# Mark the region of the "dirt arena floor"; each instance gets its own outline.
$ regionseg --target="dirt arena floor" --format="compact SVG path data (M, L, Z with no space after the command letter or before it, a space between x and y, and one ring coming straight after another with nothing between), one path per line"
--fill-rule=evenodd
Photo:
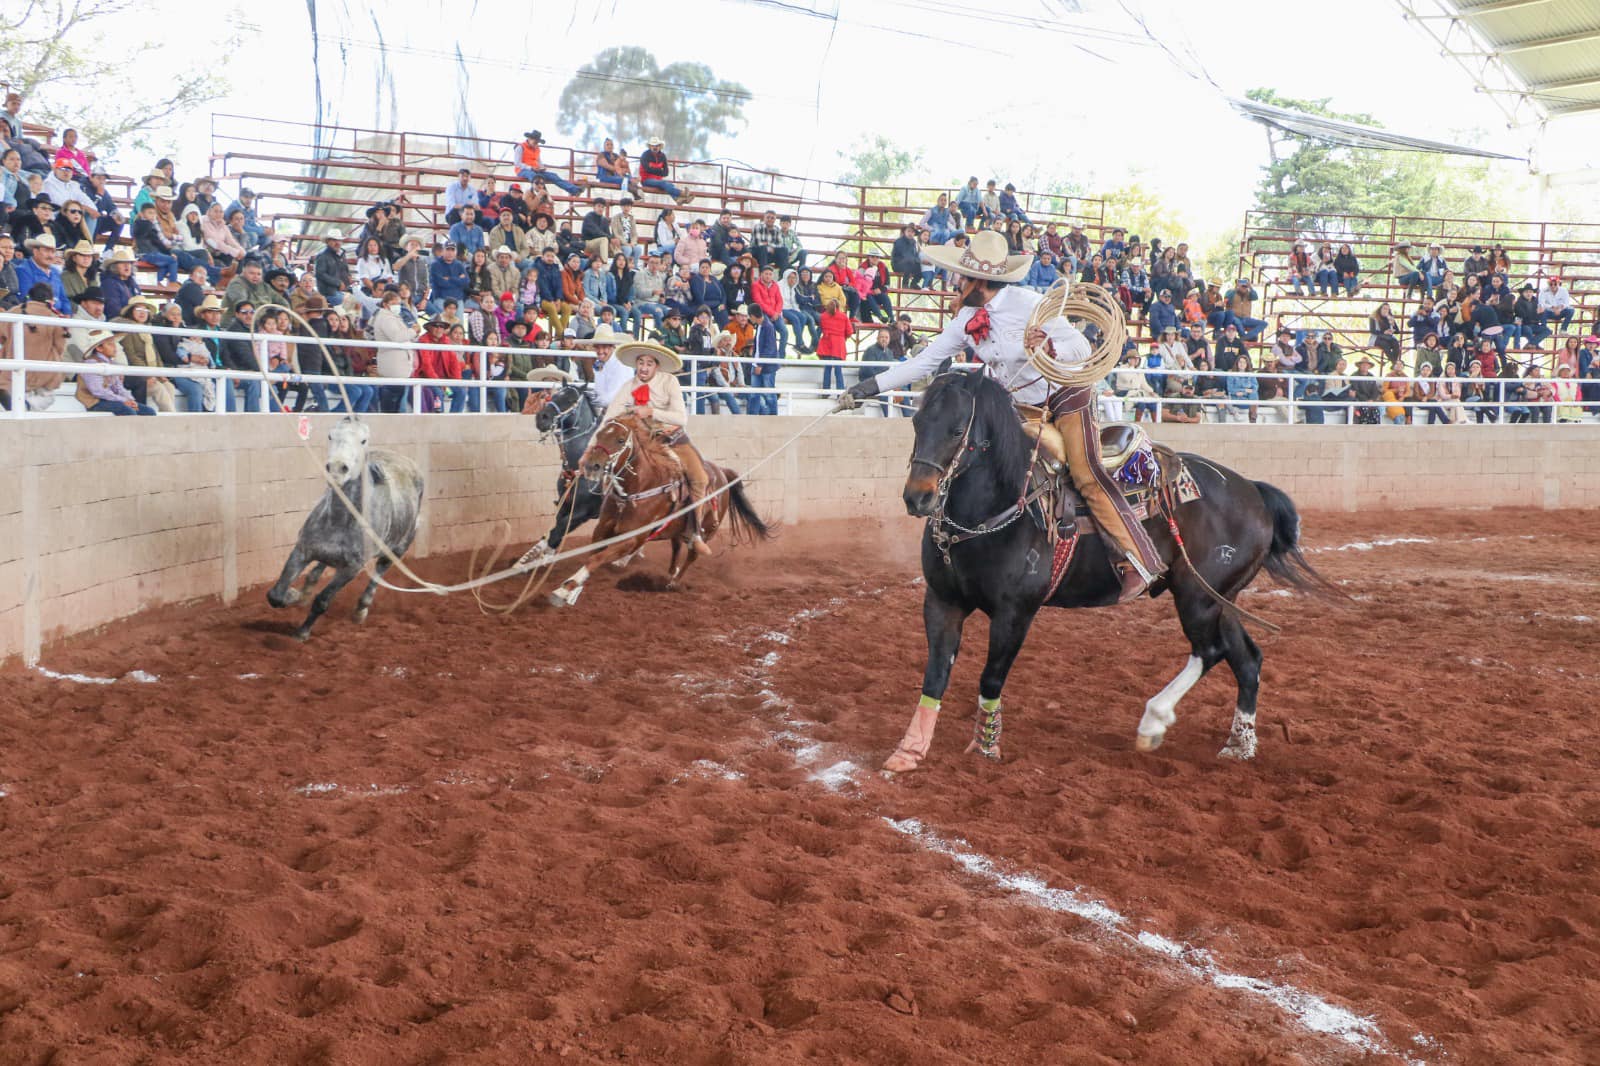
M1264 577L1246 602L1287 628L1264 645L1260 757L1250 765L1218 760L1235 690L1224 669L1195 688L1161 751L1139 756L1131 744L1143 701L1178 671L1186 654L1169 601L1042 616L1011 678L1003 765L965 756L985 625L973 622L927 769L890 782L875 774L915 705L923 657L919 590L905 524L875 532L823 525L711 560L680 594L657 591L661 563L594 581L576 609L485 618L470 599L381 594L365 628L351 624L344 600L305 648L284 635L301 615L272 612L257 589L236 604L160 610L47 649L44 666L78 680L10 667L0 681L0 1066L532 1063L1600 1063L1600 759L1593 714L1600 701L1600 531L1588 513L1308 515L1310 559L1355 597L1340 607L1276 593ZM440 560L423 571L453 580L464 561Z

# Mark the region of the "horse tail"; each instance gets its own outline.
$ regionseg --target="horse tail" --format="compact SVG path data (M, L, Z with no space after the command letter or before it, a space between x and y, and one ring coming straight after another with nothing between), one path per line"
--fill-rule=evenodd
M1256 481L1255 485L1261 496L1272 522L1273 534L1270 549L1264 564L1266 570L1281 584L1308 593L1339 599L1348 599L1348 595L1314 569L1304 556L1299 546L1300 516L1291 498L1279 488L1266 482Z
M773 535L772 530L751 503L746 495L743 482L731 471L724 470L725 475L732 484L728 491L730 524L736 543L770 539Z

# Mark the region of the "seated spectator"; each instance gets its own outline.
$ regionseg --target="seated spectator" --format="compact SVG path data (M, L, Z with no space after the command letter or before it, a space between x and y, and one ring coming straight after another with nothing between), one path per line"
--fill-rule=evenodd
M714 275L711 268L713 263L708 259L701 259L698 270L691 282L691 299L695 307L705 307L710 311L714 320L720 326L725 326L729 318L724 290L721 283Z
M975 176L971 176L963 187L957 192L956 205L964 221L965 228L971 229L982 210L983 195L979 188L979 179Z
M136 400L124 383L124 376L104 370L90 371L89 366L109 368L117 363L118 350L116 334L104 329L94 329L87 334L84 371L78 374L77 398L89 413L153 416L157 413L153 408Z
M22 357L29 360L57 362L66 360L67 331L64 327L30 324L22 328ZM47 411L55 402L55 393L65 380L65 373L35 370L25 372L23 384L25 406L31 411ZM24 293L26 300L17 308L22 314L40 317L63 317L53 304L53 294L46 283L39 282ZM11 327L0 329L0 360L13 358L10 348L15 332Z
M692 194L685 192L670 181L670 164L664 152L664 143L660 137L650 138L647 144L647 149L640 159L639 166L640 184L643 188L663 192L679 204L688 203L692 198Z
M1022 278L1022 287L1041 293L1062 278L1056 266L1056 258L1047 250L1039 253L1032 266L1027 269L1027 277Z
M452 224L447 232L447 236L450 242L456 245L461 255L469 257L474 252L487 247L487 238L484 229L478 225L478 210L476 204L467 204L460 209L459 220Z
M798 236L793 227L793 218L788 215L779 217L780 239L786 254L786 262L789 267L799 268L805 266L807 254Z
M69 248L82 241L94 241L94 232L92 222L87 216L87 207L82 193L76 197L70 198L57 211L51 225L51 232L55 237L59 248Z
M525 131L523 143L519 146L519 164L517 168L518 175L528 182L541 181L556 185L569 195L577 195L580 191L579 186L567 181L544 167L541 161L542 134L537 130Z
M1341 244L1333 262L1333 267L1336 273L1337 282L1350 297L1358 294L1360 283L1360 264L1349 243Z
M70 314L73 308L65 290L61 269L55 265L57 248L54 236L49 233L44 233L26 242L29 257L14 264L18 291L32 295L36 285L43 285L49 289L51 296L49 301L60 314Z
M486 267L486 276L482 281L481 287L494 294L520 292L522 281L522 273L515 261L515 254L511 246L500 246L495 249L493 259Z
M446 209L445 224L453 226L461 220L463 208L470 206L476 215L480 203L477 190L471 183L471 169L463 166L458 169L456 180L445 187L444 198Z
M1258 380L1252 372L1251 360L1247 353L1240 353L1232 372L1226 375L1225 386L1230 404L1225 409L1225 421L1231 423L1255 422L1257 414L1256 402L1259 398Z
M369 283L376 278L391 282L397 281L394 268L385 254L381 240L375 236L368 236L362 241L360 253L355 265L355 276L358 282Z
M985 189L981 196L979 204L979 215L988 226L997 226L1004 221L1001 213L999 195L996 179L989 179L985 185Z
M224 210L220 203L213 201L207 209L200 223L205 247L215 263L222 267L234 267L246 255L246 249L236 238L234 231L229 227Z
M179 270L176 248L168 241L158 221L158 208L156 202L149 202L142 207L132 226L132 236L138 257L155 268L158 280L167 284L176 284Z
M270 233L260 222L255 208L256 194L250 188L241 188L238 199L227 207L225 217L232 215L235 210L242 212L243 217L242 230L249 238L246 247L252 249L265 247Z
M687 266L694 270L698 270L699 264L710 257L709 246L702 220L696 219L690 222L688 230L680 236L673 252L673 263L678 266Z
M1444 259L1441 245L1436 243L1429 246L1429 254L1417 262L1416 267L1422 278L1423 295L1433 295L1439 291L1449 271L1448 265Z
M920 221L920 226L928 230L930 244L941 245L948 242L959 226L950 207L948 194L940 193L934 206L930 208Z
M68 201L82 197L82 188L75 179L75 169L70 160L63 159L58 156L49 175L44 180L42 193L59 207L64 206Z
M633 273L632 290L633 310L641 326L646 317L650 318L660 327L669 309L665 301L665 292L669 278L661 254L653 253L645 257L642 268ZM683 311L679 308L681 323Z
M890 260L899 285L904 288L916 289L920 286L922 273L921 250L915 225L908 224L902 227L901 233L892 246Z
M177 265L179 273L186 273L198 266L206 268L211 284L216 284L220 278L221 269L214 265L212 257L205 245L200 206L191 202L184 208L177 227L176 238L172 245L178 261Z
M608 137L603 140L602 149L596 156L594 180L602 185L625 190L629 188L629 175L623 163L623 157L616 151L614 140Z
M747 243L737 224L729 224L723 243L723 253L721 261L728 264L736 263L745 255L748 249Z
M457 258L457 245L448 241L439 247L438 254L433 257L428 269L429 282L428 287L429 297L426 303L428 314L433 315L441 313L445 299L451 299L459 303L465 296L470 283L468 265Z
M22 205L8 216L10 231L16 245L25 247L28 241L43 234L49 234L54 238L53 224L55 213L55 204L45 196L24 195Z
M1388 302L1383 302L1369 318L1369 345L1378 349L1386 357L1390 359L1398 358L1400 347L1398 332L1399 328Z
M1296 296L1313 294L1313 288L1315 268L1312 258L1305 242L1297 239L1288 258L1287 267L1288 275L1293 287L1293 292Z
M1031 221L1021 209L1017 198L1014 184L1008 182L998 197L998 209L1000 216L1006 219L1015 220L1027 224Z
M351 287L349 266L343 250L343 235L336 230L324 235L324 248L314 259L312 265L317 291L330 304L336 306L342 303Z
M1538 296L1538 305L1541 323L1549 333L1559 332L1564 333L1569 329L1574 318L1576 309L1572 297L1558 276L1552 275L1547 278L1546 288L1540 290ZM1552 321L1558 323L1558 327L1554 329L1549 328Z
M62 271L63 288L69 300L90 286L97 284L100 271L94 246L88 240L83 240L66 249Z

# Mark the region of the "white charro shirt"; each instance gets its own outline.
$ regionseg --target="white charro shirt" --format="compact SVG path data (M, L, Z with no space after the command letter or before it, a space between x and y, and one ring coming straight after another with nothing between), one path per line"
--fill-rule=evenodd
M986 305L990 319L990 332L982 342L971 344L986 373L1011 391L1015 402L1042 406L1052 388L1031 363L1022 343L1029 318L1043 295L1011 284L994 295ZM939 334L914 356L876 375L880 393L900 389L935 372L945 360L958 356L971 341L965 328L978 309L963 307ZM1050 331L1062 368L1088 361L1091 353L1087 340L1078 330L1057 319ZM1065 343L1068 333L1076 335L1077 343Z
M608 407L621 389L634 379L634 370L623 364L613 355L597 368L593 385L594 392L602 410Z

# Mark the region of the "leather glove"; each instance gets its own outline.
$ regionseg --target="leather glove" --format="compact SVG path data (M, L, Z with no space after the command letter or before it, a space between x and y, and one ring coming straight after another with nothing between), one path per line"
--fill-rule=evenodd
M876 377L872 377L861 381L841 393L837 400L834 411L854 410L860 402L880 395Z

